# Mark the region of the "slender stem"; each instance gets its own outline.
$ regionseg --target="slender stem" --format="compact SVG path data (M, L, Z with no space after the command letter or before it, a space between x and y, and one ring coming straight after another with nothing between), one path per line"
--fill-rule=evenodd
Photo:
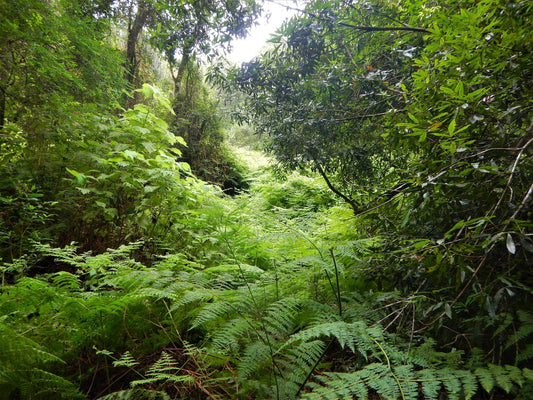
M340 293L340 289L339 276L337 264L333 249L329 249L333 260L335 270L336 280L336 285L337 289L336 292L338 304L339 314L340 317L342 317L342 306Z

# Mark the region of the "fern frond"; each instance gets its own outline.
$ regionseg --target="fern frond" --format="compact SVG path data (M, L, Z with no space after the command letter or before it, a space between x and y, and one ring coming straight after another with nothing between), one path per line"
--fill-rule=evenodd
M424 395L426 400L437 400L441 389L441 382L437 375L433 370L429 369L423 369L416 372L417 380L421 383L422 387L422 391Z
M194 378L189 375L177 375L180 369L173 357L163 350L158 361L151 365L146 373L146 378L144 379L132 381L130 384L134 388L138 386L159 382L160 383L167 383L171 382L173 383L194 382Z
M0 368L0 386L7 395L17 389L21 391L22 398L34 398L38 393L56 398L74 399L83 397L74 384L62 377L52 372L53 368L65 363L60 358L46 351L43 347L32 340L17 333L11 329L0 324Z
M398 381L397 381L401 386L402 398L409 399L416 399L418 396L418 384L415 380L415 374L414 369L412 365L407 364L394 367L394 372Z
M113 366L117 367L120 366L131 368L139 364L133 357L129 351L126 351L121 357L120 359L113 362Z
M228 302L221 300L216 302L208 304L202 307L192 322L190 329L194 329L207 323L213 320L221 317L229 313L234 310L233 306Z
M303 395L302 398L315 400L320 399L345 399L349 396L356 396L356 398L363 400L367 399L370 388L377 390L381 394L385 396L394 395L399 396L399 390L395 380L389 375L387 378L388 369L386 365L379 363L374 363L366 366L362 369L351 373L327 373L317 379L323 384L320 386L310 385L314 390Z
M462 393L462 387L461 382L457 376L455 375L455 371L450 368L445 368L439 371L442 381L447 392L448 397L453 400L460 400Z
M78 276L68 272L64 271L56 272L52 277L52 281L54 286L64 289L71 292L75 292L81 290L81 284Z
M530 343L520 350L520 352L517 357L517 361L520 362L530 360L533 356L533 343Z
M343 321L336 321L319 324L303 330L291 336L285 345L289 345L297 341L301 341L306 342L312 339L323 339L333 337L338 341L342 348L348 348L353 352L358 351L366 357L367 352L375 350L374 342L369 335L370 329L362 322L347 323Z
M507 348L512 345L517 343L533 333L533 313L522 310L517 311L518 318L521 323L520 327L514 334L510 336L506 345L506 349Z
M211 300L215 298L215 292L209 289L197 288L198 289L186 291L171 307L169 311L176 311L182 308L191 304L196 303L206 302Z
M145 379L135 380L130 383L133 388L139 386L151 384L156 383L166 384L167 383L194 383L194 377L189 375L180 375L160 373Z
M478 386L477 380L475 376L471 371L467 370L458 370L460 371L455 371L455 375L461 380L463 396L464 399L467 400L471 399L477 392Z
M245 350L244 356L238 366L238 376L240 380L245 380L267 366L272 365L272 358L270 349L268 345L261 341L256 341L249 345Z
M502 389L507 393L511 391L513 384L511 377L508 370L501 366L492 364L489 364L489 369L495 378L496 383L498 387Z
M158 391L136 388L115 392L96 399L99 400L170 400L171 398L169 395L162 391Z
M290 333L293 330L296 316L301 306L301 301L298 299L290 297L286 297L270 305L266 310L266 314L264 318L265 328L270 334L279 337L284 337Z
M249 321L242 317L238 317L230 320L216 329L211 340L211 346L215 352L221 352L224 354L230 354L235 351L239 350L241 346L240 342L242 338L248 338L253 327Z
M163 374L175 371L179 369L176 362L172 356L167 353L168 352L163 351L159 359L155 363L151 365L147 372L147 376L158 376L159 374Z
M296 347L288 350L285 353L277 363L279 368L282 368L284 377L283 381L287 382L284 387L284 392L287 398L294 398L309 378L318 363L324 354L326 343L320 340L303 343Z

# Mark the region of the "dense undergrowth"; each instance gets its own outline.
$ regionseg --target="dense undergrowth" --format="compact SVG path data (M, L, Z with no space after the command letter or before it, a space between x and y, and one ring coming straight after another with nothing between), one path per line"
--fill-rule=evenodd
M372 288L375 259L384 239L364 235L345 206L337 204L317 176L294 174L278 179L266 165L251 174L251 191L235 198L224 197L215 188L191 182L183 190L191 196L196 193L196 205L186 210L187 240L182 238L179 251L168 242L148 258L155 245L149 238L97 254L80 253L76 244L59 248L32 242L32 254L2 265L0 397L8 399L27 398L89 398L112 399L270 398L283 399L375 398L484 398L483 394L506 393L514 398L530 398L533 387L533 370L517 366L488 363L482 349L473 349L468 355L457 349L442 351L432 338L399 327L413 324L424 310L418 309L425 295L400 291L381 292ZM522 341L532 333L530 313L519 314L523 324L508 340L507 347L522 348Z
M209 37L206 14L223 12L195 2L196 13L142 0L127 11L108 2L78 2L74 0L0 2L0 115L0 400L39 399L509 399L533 399L532 222L532 114L531 6L526 2L479 1L434 3L363 1L310 2L304 17L292 19L272 42L275 48L239 70L227 71L226 89L249 92L231 107L245 99L255 126L226 126L230 144L224 142L224 122L213 91L206 85L191 53L184 53L164 91L147 83L126 97L136 80L155 81L147 58L129 64L107 36L124 25L130 34L135 19L145 16L146 36L174 57L178 43L190 52L209 45L187 41L186 21L199 17L197 28ZM154 27L148 13L169 17L165 24ZM280 165L257 150L265 143ZM231 18L211 22L228 27L238 29ZM181 21L182 37L171 30L175 21ZM252 136L256 127L267 136ZM144 53L157 51L144 43Z

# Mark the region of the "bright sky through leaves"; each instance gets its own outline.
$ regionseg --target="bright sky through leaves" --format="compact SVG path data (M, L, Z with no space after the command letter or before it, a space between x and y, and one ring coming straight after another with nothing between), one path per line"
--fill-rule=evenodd
M275 2L265 1L264 6L266 10L264 14L259 20L259 25L252 28L248 37L244 39L233 41L233 51L228 55L228 59L232 62L239 64L243 62L247 62L260 53L262 49L266 46L269 36L275 32L280 27L284 20L290 18L298 12L285 7L281 4L287 4L291 7L297 7L291 2L285 1Z

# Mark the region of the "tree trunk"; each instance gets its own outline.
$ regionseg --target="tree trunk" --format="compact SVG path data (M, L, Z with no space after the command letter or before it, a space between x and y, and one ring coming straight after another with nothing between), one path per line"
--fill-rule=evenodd
M183 81L183 77L191 56L192 43L188 40L184 45L182 53L182 57L179 65L177 75L174 77L173 75L174 83L174 95L175 99L180 93L181 89L181 82Z
M128 33L126 54L125 77L128 83L134 88L135 86L135 78L138 64L137 61L136 54L139 36L148 18L149 12L148 4L143 0L139 0L138 7L133 24L130 23L128 27ZM127 97L126 102L126 106L132 106L133 99Z

